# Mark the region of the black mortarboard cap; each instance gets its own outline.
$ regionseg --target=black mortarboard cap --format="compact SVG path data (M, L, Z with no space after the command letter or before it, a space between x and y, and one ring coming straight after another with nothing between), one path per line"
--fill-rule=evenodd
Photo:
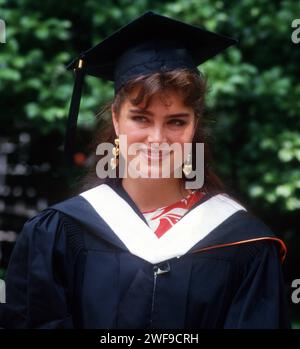
M67 159L72 161L72 154L75 143L76 126L80 102L83 79L84 74L99 77L114 82L116 92L129 81L138 76L151 74L156 72L167 71L179 68L187 68L198 73L197 66L236 43L234 39L208 31L204 29L149 11L123 27L105 39L100 43L86 51L68 65L67 69L74 69L76 75L66 132L65 149Z

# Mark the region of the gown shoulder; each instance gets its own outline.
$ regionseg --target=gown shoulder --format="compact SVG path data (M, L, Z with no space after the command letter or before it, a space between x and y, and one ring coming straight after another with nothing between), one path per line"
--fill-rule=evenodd
M58 211L48 208L27 221L19 235L10 260L5 278L6 286L6 304L1 304L0 313L0 326L7 328L68 328L73 327L73 320L70 314L70 309L74 296L71 285L74 277L74 268L79 256L84 251L84 243L82 237L82 228L69 217ZM57 319L53 321L49 319Z

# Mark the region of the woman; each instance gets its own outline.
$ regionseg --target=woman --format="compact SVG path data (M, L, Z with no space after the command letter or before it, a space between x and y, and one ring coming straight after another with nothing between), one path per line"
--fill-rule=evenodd
M108 167L102 148L96 152L101 155L92 170L99 175L88 182L91 188L74 197L45 210L26 223L13 253L7 273L7 303L0 313L1 326L11 328L180 328L289 328L280 261L284 258L285 246L263 223L225 193L221 182L209 167L210 157L203 129L202 111L204 102L205 84L196 66L231 45L233 40L153 13L149 11L89 51L70 66L76 69L77 77L72 103L67 145L71 145L79 102L78 98L83 73L99 76L114 80L116 94L111 108L112 122L107 138L111 142L115 139L113 155ZM197 161L199 150L198 144L204 142L204 163ZM193 181L191 174L203 173L201 183ZM107 170L110 175L118 173L116 178L99 179ZM126 147L120 143L123 135L126 139ZM129 151L130 146L135 146L133 153Z

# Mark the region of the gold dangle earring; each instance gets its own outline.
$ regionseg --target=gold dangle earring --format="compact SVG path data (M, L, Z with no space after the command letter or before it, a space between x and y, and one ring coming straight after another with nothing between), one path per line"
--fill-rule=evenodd
M189 153L187 157L187 159L185 163L184 164L183 169L182 169L185 175L186 176L188 177L192 171L191 155L191 153Z
M117 166L118 162L119 150L119 138L117 138L113 141L115 142L115 147L113 147L112 151L113 157L110 161L110 165L113 171Z

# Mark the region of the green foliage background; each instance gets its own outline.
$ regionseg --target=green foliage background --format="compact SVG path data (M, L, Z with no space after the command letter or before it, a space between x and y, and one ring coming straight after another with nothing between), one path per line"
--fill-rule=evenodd
M236 47L230 48L227 52L204 64L201 69L208 78L210 89L207 102L209 112L215 121L212 125L215 142L214 151L216 167L229 186L287 242L291 254L288 270L289 281L300 276L298 250L300 246L299 224L300 194L300 44L294 44L291 39L293 19L300 18L300 2L293 0L229 0L180 0L164 1L94 0L78 1L46 0L42 1L28 0L0 0L0 18L5 20L7 28L7 43L0 46L0 100L1 126L7 130L20 128L29 123L39 133L47 135L55 128L63 135L73 83L72 73L65 70L65 65L80 53L103 39L121 26L147 10L151 10L237 38L240 42ZM103 103L112 97L112 86L95 78L88 78L81 106L80 124L92 125L95 114ZM299 305L293 312L296 319L300 312Z

